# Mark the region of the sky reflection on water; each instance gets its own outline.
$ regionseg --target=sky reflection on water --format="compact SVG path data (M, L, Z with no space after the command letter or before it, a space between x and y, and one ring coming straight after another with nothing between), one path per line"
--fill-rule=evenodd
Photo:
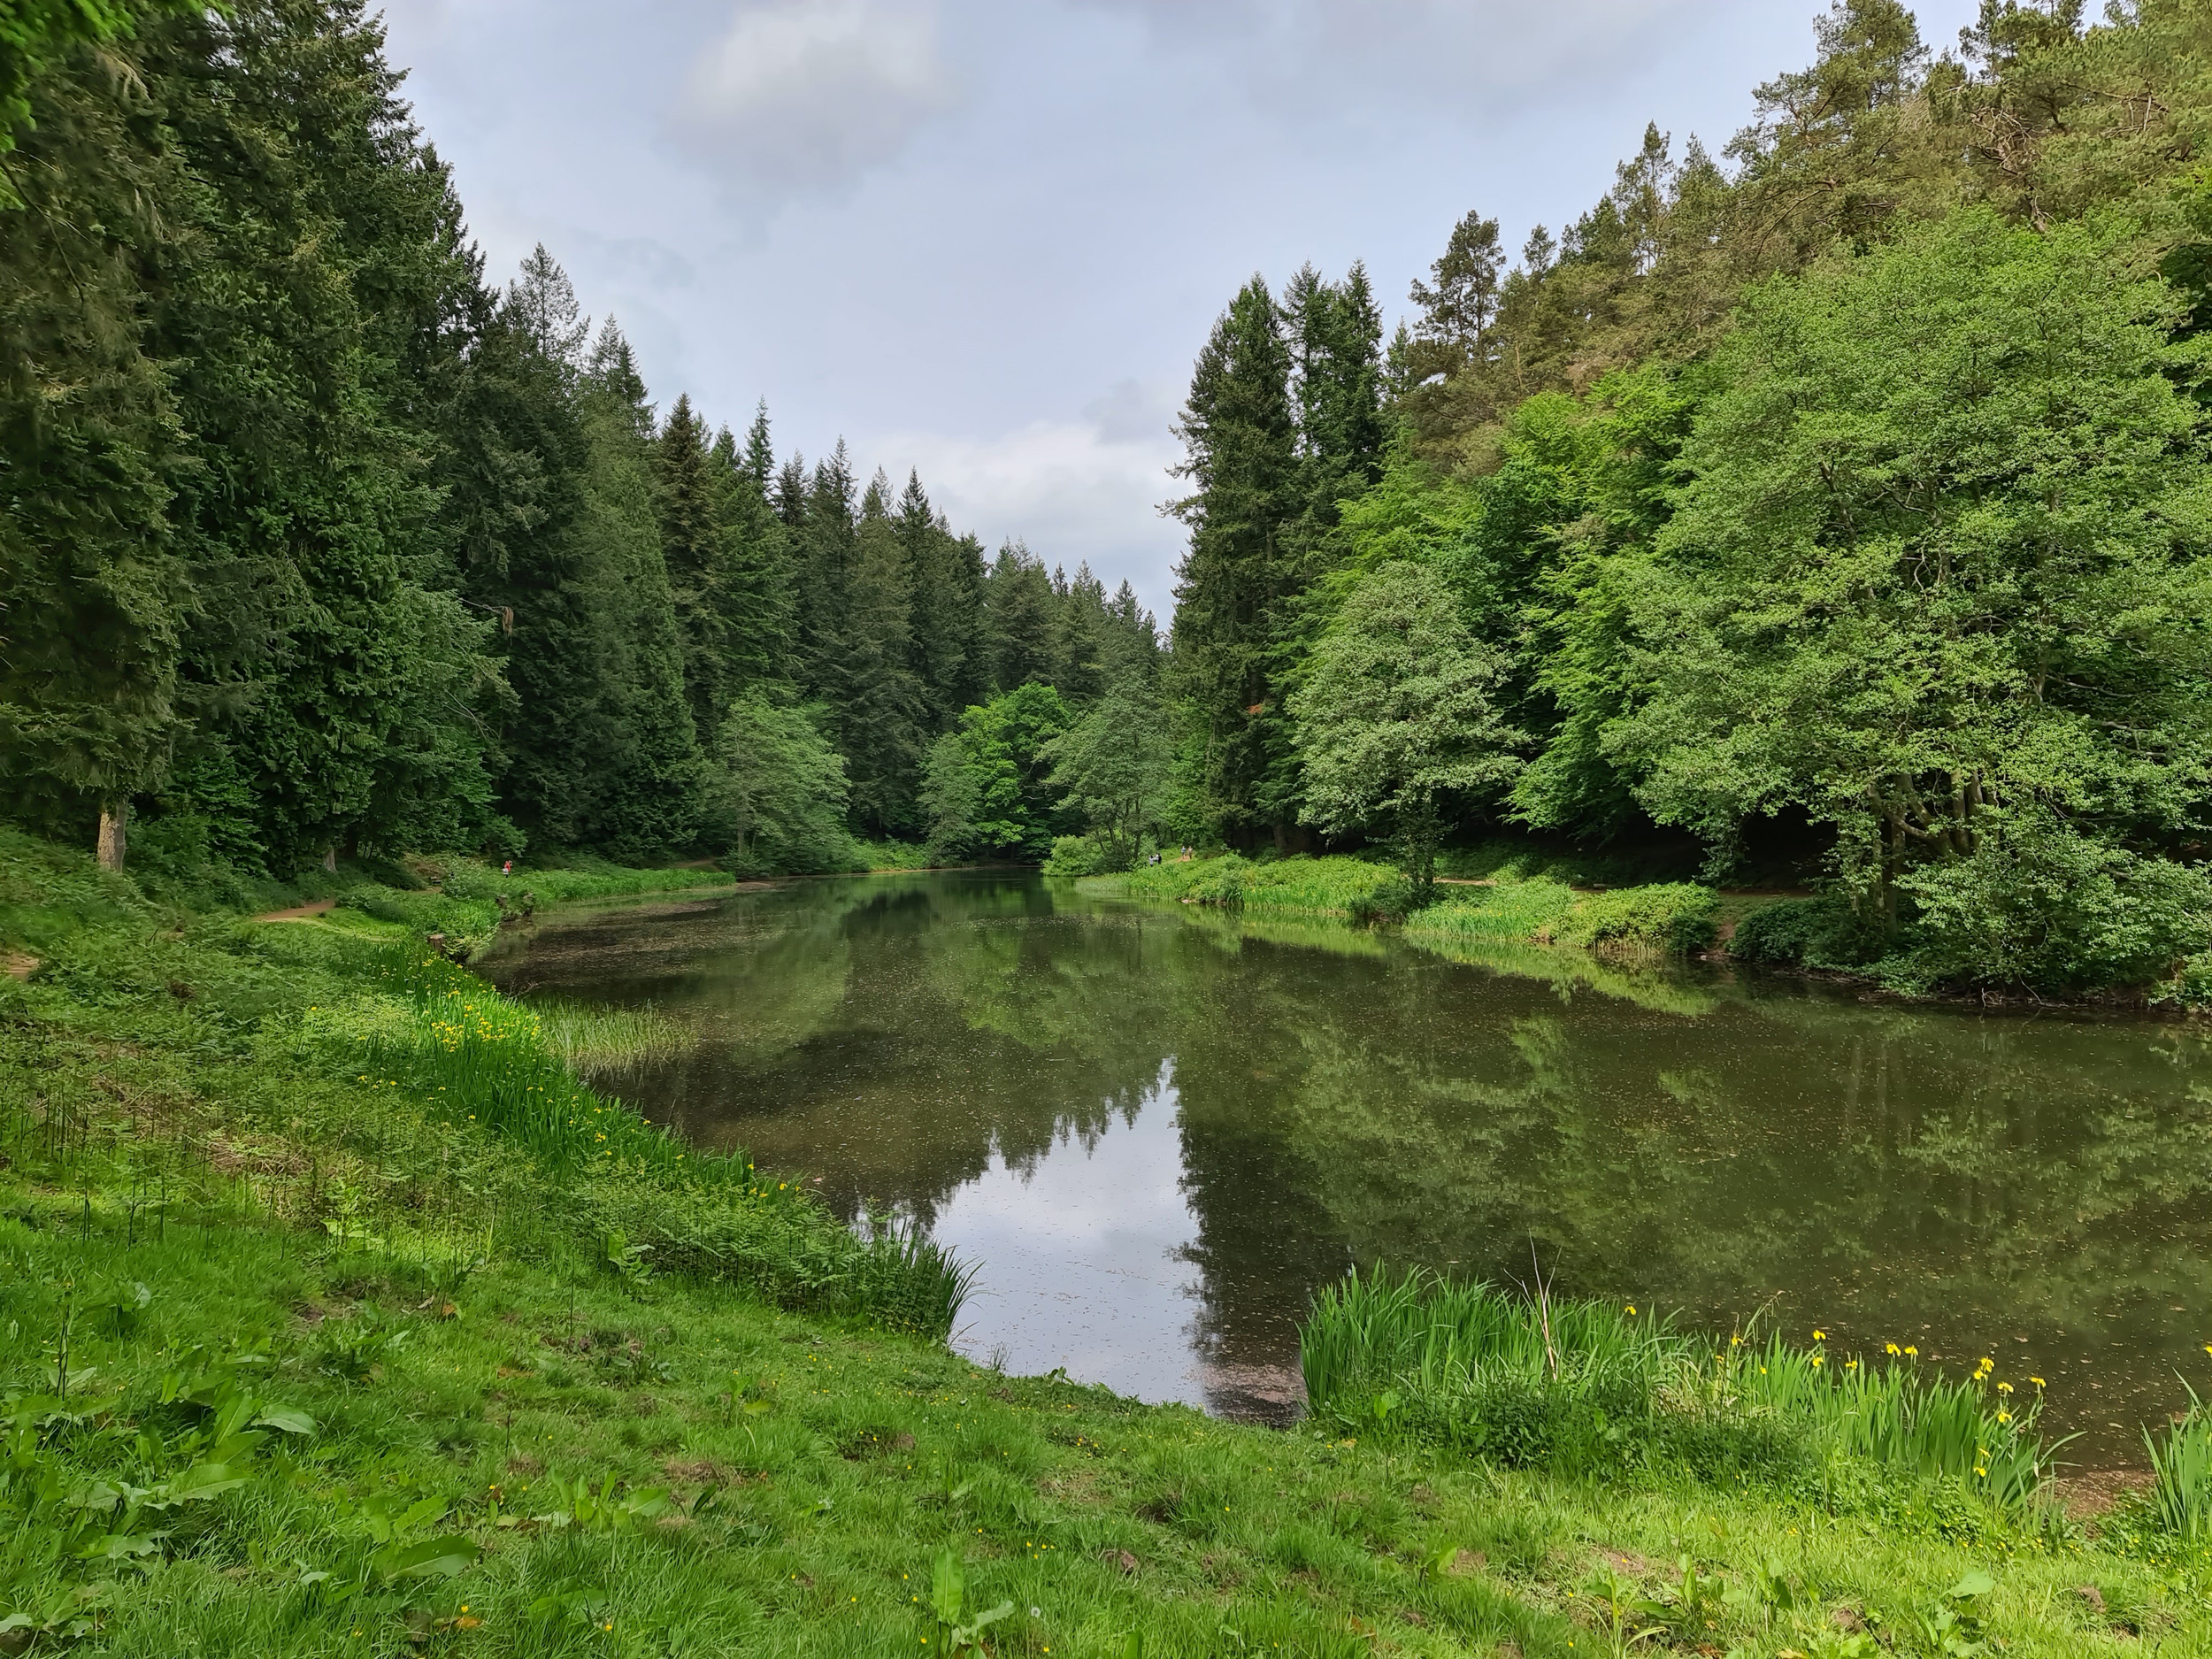
M609 1085L703 1145L748 1147L764 1166L807 1173L843 1214L887 1202L932 1227L979 1268L957 1342L970 1355L1239 1415L1281 1417L1297 1401L1295 1322L1315 1290L1356 1262L1418 1263L1495 1279L1526 1277L1532 1248L1566 1288L1656 1303L1720 1329L1758 1312L1801 1337L1818 1323L1843 1347L1905 1340L1964 1369L1986 1352L2002 1374L2050 1378L2053 1423L2086 1432L2075 1455L2105 1463L2137 1455L2137 1425L2185 1401L2177 1370L2212 1393L2212 1275L2203 1249L2212 1213L2212 1077L2202 1039L2186 1025L1898 1007L1786 980L1739 980L1722 971L1609 967L1576 953L1505 952L1452 962L1387 935L1118 904L1022 874L814 881L719 900L574 913L506 941L493 976L524 995L662 1006L702 1033L683 1061Z

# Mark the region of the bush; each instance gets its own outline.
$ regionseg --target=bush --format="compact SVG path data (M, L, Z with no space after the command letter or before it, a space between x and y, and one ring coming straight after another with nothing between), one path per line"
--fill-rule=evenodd
M1056 838L1051 854L1042 867L1043 873L1050 876L1071 877L1087 877L1112 872L1115 868L1112 859L1112 849L1091 835L1069 835Z
M1885 934L1870 910L1855 910L1845 895L1827 894L1804 899L1779 901L1753 912L1740 921L1728 948L1731 956L1744 963L1832 970L1854 970L1866 967L1882 954Z
M2170 976L2177 964L2212 945L2212 883L2201 871L2093 840L2048 814L2024 813L1984 836L1971 856L1921 867L1899 880L1917 911L1909 948L1882 964L1884 976L1907 985L2014 986L2063 993L2148 983Z

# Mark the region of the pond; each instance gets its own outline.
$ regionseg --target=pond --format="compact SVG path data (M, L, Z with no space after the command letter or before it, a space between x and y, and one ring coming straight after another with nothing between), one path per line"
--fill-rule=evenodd
M1018 872L803 881L709 899L558 914L506 941L485 971L522 996L663 1008L698 1031L695 1050L607 1086L690 1140L804 1175L844 1215L888 1207L926 1226L978 1268L956 1346L976 1357L1241 1417L1287 1417L1299 1404L1296 1322L1316 1287L1375 1260L1526 1283L1535 1263L1564 1290L1620 1297L1723 1332L1755 1316L1803 1340L1816 1325L1841 1346L1912 1343L1935 1363L2049 1379L2051 1426L2083 1435L2067 1455L2089 1467L2140 1461L2139 1427L2212 1386L2212 1055L2196 1027L2180 1022L1901 1005L1831 987L1697 965L1628 969L1532 948L1453 960L1386 933L1125 902Z

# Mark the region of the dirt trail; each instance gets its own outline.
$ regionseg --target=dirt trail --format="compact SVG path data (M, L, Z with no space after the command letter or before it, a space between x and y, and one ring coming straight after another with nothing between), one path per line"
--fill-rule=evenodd
M10 952L0 957L9 976L19 980L27 980L39 965L39 958L24 953Z
M288 909L273 911L257 916L253 918L257 922L284 922L309 920L330 912L335 908L335 900L323 899Z

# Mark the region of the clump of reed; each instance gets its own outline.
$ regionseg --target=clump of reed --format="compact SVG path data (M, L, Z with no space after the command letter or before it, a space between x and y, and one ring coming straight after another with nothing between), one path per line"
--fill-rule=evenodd
M1502 880L1494 887L1454 888L1450 897L1409 919L1408 938L1476 941L1508 944L1525 944L1540 938L1548 940L1571 911L1577 897L1572 889L1557 881L1539 878L1526 880Z
M696 1032L685 1023L650 1005L636 1008L598 1008L564 1002L533 1003L541 1039L567 1066L584 1075L614 1076L642 1069L680 1056L696 1045Z
M1548 1467L1571 1475L1670 1463L1708 1479L1765 1473L1788 1481L1843 1459L1920 1481L1942 1482L2015 1518L2033 1513L2058 1449L2037 1433L2042 1384L2024 1396L1985 1359L1962 1380L1921 1369L1912 1350L1892 1344L1879 1360L1833 1355L1823 1332L1808 1346L1739 1334L1717 1343L1632 1304L1513 1293L1416 1271L1396 1275L1379 1268L1324 1289L1302 1329L1302 1363L1313 1415L1348 1431L1399 1433L1475 1453L1506 1465Z
M1704 948L1712 940L1720 900L1712 889L1691 883L1665 883L1582 894L1555 879L1542 875L1522 879L1502 877L1490 887L1455 888L1450 898L1414 916L1408 924L1408 937L1418 939L1572 944L1608 955L1656 956L1684 953Z
M1360 922L1402 918L1412 906L1412 883L1392 866L1346 856L1251 860L1230 854L1187 862L1174 860L1111 877L1094 878L1130 896L1174 900L1249 912L1342 917Z
M2147 1496L2149 1511L2161 1530L2190 1543L2212 1540L2212 1412L2191 1386L2189 1409L2157 1432L2146 1430L2144 1437L2154 1480Z

